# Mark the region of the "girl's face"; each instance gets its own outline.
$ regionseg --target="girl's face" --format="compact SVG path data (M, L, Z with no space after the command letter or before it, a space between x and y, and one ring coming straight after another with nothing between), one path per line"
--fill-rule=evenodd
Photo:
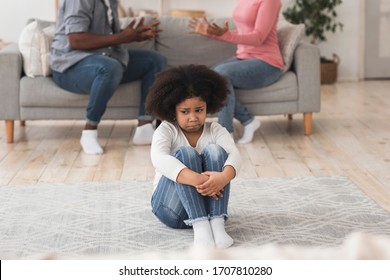
M187 99L180 103L176 105L176 120L181 129L185 132L189 133L198 132L203 129L204 124L206 119L206 112L207 106L206 102L199 97L193 97Z

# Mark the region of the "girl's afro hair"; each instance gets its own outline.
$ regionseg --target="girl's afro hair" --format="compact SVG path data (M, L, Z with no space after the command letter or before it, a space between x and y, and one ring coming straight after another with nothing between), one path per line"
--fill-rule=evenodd
M227 81L220 75L206 66L202 65L195 65L191 64L170 68L163 71L157 74L154 82L149 89L148 95L146 101L146 111L151 115L161 120L166 120L172 122L175 118L176 105L189 98L196 97L200 97L207 105L207 113L212 114L216 113L223 107L228 94Z

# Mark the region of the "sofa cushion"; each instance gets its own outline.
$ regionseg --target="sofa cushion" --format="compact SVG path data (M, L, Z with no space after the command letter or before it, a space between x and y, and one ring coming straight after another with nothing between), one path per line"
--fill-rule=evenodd
M89 96L86 93L85 95L77 94L67 91L57 86L51 77L37 77L33 79L25 76L21 78L20 85L20 103L21 107L60 108L86 108L87 106ZM121 84L109 102L109 107L139 107L141 86L141 81L134 81L136 82Z
M167 58L168 66L175 66L189 64L202 64L210 67L234 55L236 50L236 45L215 40L211 40L206 37L196 34L190 34L188 26L189 18L181 17L162 16L160 19L160 26L163 31L156 39L156 49ZM208 19L222 25L225 19L226 18L221 18L219 19ZM229 26L233 26L232 22Z
M295 72L289 71L284 74L281 77L277 82L266 87L257 89L236 89L236 98L254 115L263 115L284 114L295 113L299 111L298 104L298 93L297 78Z
M55 30L55 23L53 22L35 19L28 23L25 27L22 32L19 38L19 48L23 58L23 69L26 75L30 77L45 76L51 75L51 69L48 61L50 53L51 43L53 39Z
M296 74L290 71L281 76L277 83L274 83L266 87L255 89L236 89L237 98L244 104L250 104L275 102L298 101L298 89L296 79L297 79Z
M277 32L279 44L285 66L283 70L285 72L289 70L291 66L293 59L293 55L296 47L303 36L305 31L305 27L304 24L297 24L299 25L292 24L286 21L280 21L279 23Z

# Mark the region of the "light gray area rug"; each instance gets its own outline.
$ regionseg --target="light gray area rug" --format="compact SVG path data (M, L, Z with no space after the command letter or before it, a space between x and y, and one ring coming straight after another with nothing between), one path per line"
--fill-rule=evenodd
M152 191L152 182L96 182L67 185L59 184L44 184L25 186L0 187L0 256L13 256L23 258L50 253L61 255L83 256L88 255L106 256L122 254L133 254L151 251L163 251L182 250L192 244L193 238L192 230L179 230L171 229L163 225L155 218L150 209L150 199ZM250 247L263 245L272 242L279 244L319 246L332 246L341 244L347 235L356 231L390 236L390 215L369 198L353 183L347 177L337 176L332 177L275 178L257 179L236 179L232 184L230 206L230 218L227 223L227 231L235 241L234 247Z

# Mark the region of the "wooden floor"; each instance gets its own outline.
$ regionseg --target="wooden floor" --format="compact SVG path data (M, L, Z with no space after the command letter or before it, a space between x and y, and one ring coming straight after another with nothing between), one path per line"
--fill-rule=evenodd
M239 146L243 160L243 166L238 178L269 177L328 176L335 175L347 176L380 205L390 212L390 93L390 81L363 81L321 86L322 106L321 112L313 114L313 134L309 137L303 135L303 115L295 115L291 122L284 116L258 117L262 124L255 136L254 142L243 146ZM149 146L133 146L131 141L136 121L103 121L99 129L101 143L104 147L105 154L98 156L85 155L80 151L79 138L84 123L80 121L26 121L26 127L15 126L15 144L6 144L4 124L0 129L0 185L34 184L44 182L54 183L91 181L130 180L153 180L154 174L149 155ZM240 127L237 123L235 137L239 137Z

